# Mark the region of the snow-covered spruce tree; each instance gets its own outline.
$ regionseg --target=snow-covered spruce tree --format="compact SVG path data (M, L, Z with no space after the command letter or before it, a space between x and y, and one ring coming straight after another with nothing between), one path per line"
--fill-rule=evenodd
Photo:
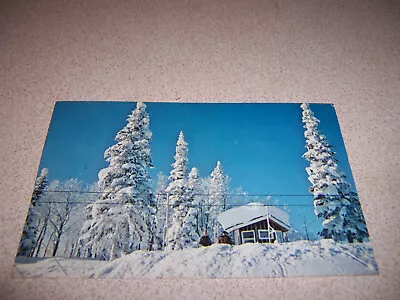
M220 161L218 161L217 165L210 175L208 190L208 202L206 205L208 217L207 224L206 223L208 233L211 238L215 238L219 234L222 229L217 219L218 215L227 209L228 192L229 188L228 187L230 180L230 178L223 173L222 167Z
M309 190L314 196L314 208L315 213L318 217L323 219L322 225L323 229L320 235L325 238L332 238L336 241L345 241L352 242L353 240L362 241L368 237L368 233L358 198L356 193L352 192L350 184L346 181L346 175L339 169L335 155L325 136L321 134L318 128L319 120L315 117L308 104L302 104L302 120L305 130L304 135L306 139L306 146L307 150L303 156L311 165L305 169L309 176L308 178L312 185Z
M47 168L43 168L40 175L37 179L32 196L32 205L35 206L36 206L37 202L44 193L48 186L48 179L47 181L48 170Z
M87 220L83 227L78 247L78 254L82 256L110 260L132 252L136 250L151 250L154 242L155 226L155 206L154 195L151 190L147 168L152 166L150 147L150 140L152 135L149 129L149 116L146 110L146 105L139 102L136 108L127 119L128 124L116 135L116 144L105 150L105 157L110 166L101 170L98 175L99 179L98 184L102 193L99 199L87 207Z
M168 206L167 205L167 194L166 190L168 186L168 178L161 172L157 174L156 193L156 203L157 209L156 216L157 226L156 235L158 239L159 244L157 245L157 249L164 249L164 241L166 229L166 219Z
M199 172L197 168L193 167L189 173L188 180L188 186L190 194L192 204L197 210L197 231L200 236L205 229L204 222L204 213L203 208L205 199L205 193L202 182L201 178L199 176Z
M186 141L185 143L183 132L180 132L176 147L176 153L174 157L175 161L172 165L173 169L171 170L169 178L171 182L166 190L168 194L168 200L171 211L171 221L168 220L168 228L166 236L167 250L178 250L196 245L198 242L200 237L197 231L197 210L193 205L193 198L190 191L187 178L188 164L188 149Z
M38 244L38 240L40 232L40 208L38 211L38 202L43 195L48 185L47 177L48 171L45 167L41 172L40 176L36 180L29 208L27 217L25 222L21 239L17 255L20 256L25 256L32 257Z

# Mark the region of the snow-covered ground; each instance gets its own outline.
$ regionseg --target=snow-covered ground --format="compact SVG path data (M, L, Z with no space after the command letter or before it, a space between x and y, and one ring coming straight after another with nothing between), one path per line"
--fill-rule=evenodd
M249 244L234 246L217 244L204 248L196 248L173 251L138 251L110 262L81 259L53 258L41 259L17 258L14 273L14 277L30 277L34 276L53 277L74 276L97 278L130 278L139 277L162 278L171 277L204 278L251 277L282 277L305 276L358 275L372 275L378 272L372 249L369 243L359 244L335 244L331 239L314 242L302 241L280 244Z

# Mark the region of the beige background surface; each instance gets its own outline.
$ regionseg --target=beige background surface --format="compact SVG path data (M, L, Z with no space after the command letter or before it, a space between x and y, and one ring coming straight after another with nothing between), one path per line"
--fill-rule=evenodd
M0 135L0 299L70 299L87 298L172 299L219 298L248 299L400 299L399 239L400 159L399 119L400 69L400 1L179 1L45 1L0 1L0 60L1 64ZM380 276L356 277L222 280L139 280L23 279L12 279L12 266L33 186L53 107L56 100L106 100L260 102L334 102L380 269Z

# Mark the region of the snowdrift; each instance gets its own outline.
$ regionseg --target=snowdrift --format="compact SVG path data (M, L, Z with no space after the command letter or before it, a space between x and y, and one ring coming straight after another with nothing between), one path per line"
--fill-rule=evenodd
M357 244L336 244L329 239L315 242L301 241L282 244L247 244L238 246L222 245L218 244L203 248L197 248L174 251L156 251L152 252L138 251L110 262L76 259L54 258L40 260L29 263L29 259L17 260L14 276L75 276L97 278L133 278L138 277L161 278L181 277L188 278L220 278L243 277L282 277L307 276L358 275L369 275L377 273L377 268L374 258L372 249L369 243Z

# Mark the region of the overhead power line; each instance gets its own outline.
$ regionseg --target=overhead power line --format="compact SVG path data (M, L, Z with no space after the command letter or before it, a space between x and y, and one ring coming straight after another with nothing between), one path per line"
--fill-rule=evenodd
M108 205L122 205L129 204L135 206L145 206L142 204L138 204L127 202L110 202L112 201L103 202L91 201L93 202L87 201L38 201L37 204L68 204L85 204ZM188 205L191 207L204 207L225 206L230 207L247 206L245 205L249 206L278 207L300 206L299 207L313 206L313 204L261 204L255 203L250 205L244 204L231 204L227 205L219 204L214 204L192 205ZM167 204L162 202L161 206L166 206ZM172 204L168 204L168 206L175 206Z
M267 196L275 197L279 196L300 197L306 196L309 197L313 197L313 195L311 194L300 194L302 193L294 194L273 194L275 193L267 194L235 194L229 193L231 194L226 194L226 196L233 197L233 196L238 197L264 197L262 196L269 197ZM89 191L79 191L57 190L48 190L44 192L47 193L70 193L91 194L104 194L111 193L115 195L122 195L126 194L129 195L129 193L121 192L111 192ZM213 194L211 193L196 193L190 195L199 196L209 196ZM165 196L168 194L166 193L155 193L152 195L159 196Z
M105 201L98 198L91 200L74 201L64 200L66 201L58 200L40 200L35 202L35 205L46 204L83 204L87 205L91 204L102 205L124 205L129 204L135 206L143 206L143 204L138 204L133 202L127 201ZM311 194L227 194L226 197L243 197L248 198L249 202L257 200L261 202L261 199L254 199L260 197L315 197ZM99 195L111 193L111 192L88 191L78 191L56 190L48 190L44 193L86 194L90 194ZM276 204L256 203L252 203L251 206L258 206L293 207L309 207L314 206L313 203L305 204ZM246 205L248 205L244 203L238 204L232 204L229 203L225 204L210 204L190 205L188 206L195 207L212 207L216 206L235 207ZM158 199L156 199L155 204L157 206L167 206L167 200L168 193L155 193L151 195L158 196L165 196L165 198L160 199L166 202L162 202ZM190 195L194 196L211 196L213 193L196 193ZM130 195L129 193L119 192L112 192L112 195ZM176 204L168 204L168 206L173 206Z

